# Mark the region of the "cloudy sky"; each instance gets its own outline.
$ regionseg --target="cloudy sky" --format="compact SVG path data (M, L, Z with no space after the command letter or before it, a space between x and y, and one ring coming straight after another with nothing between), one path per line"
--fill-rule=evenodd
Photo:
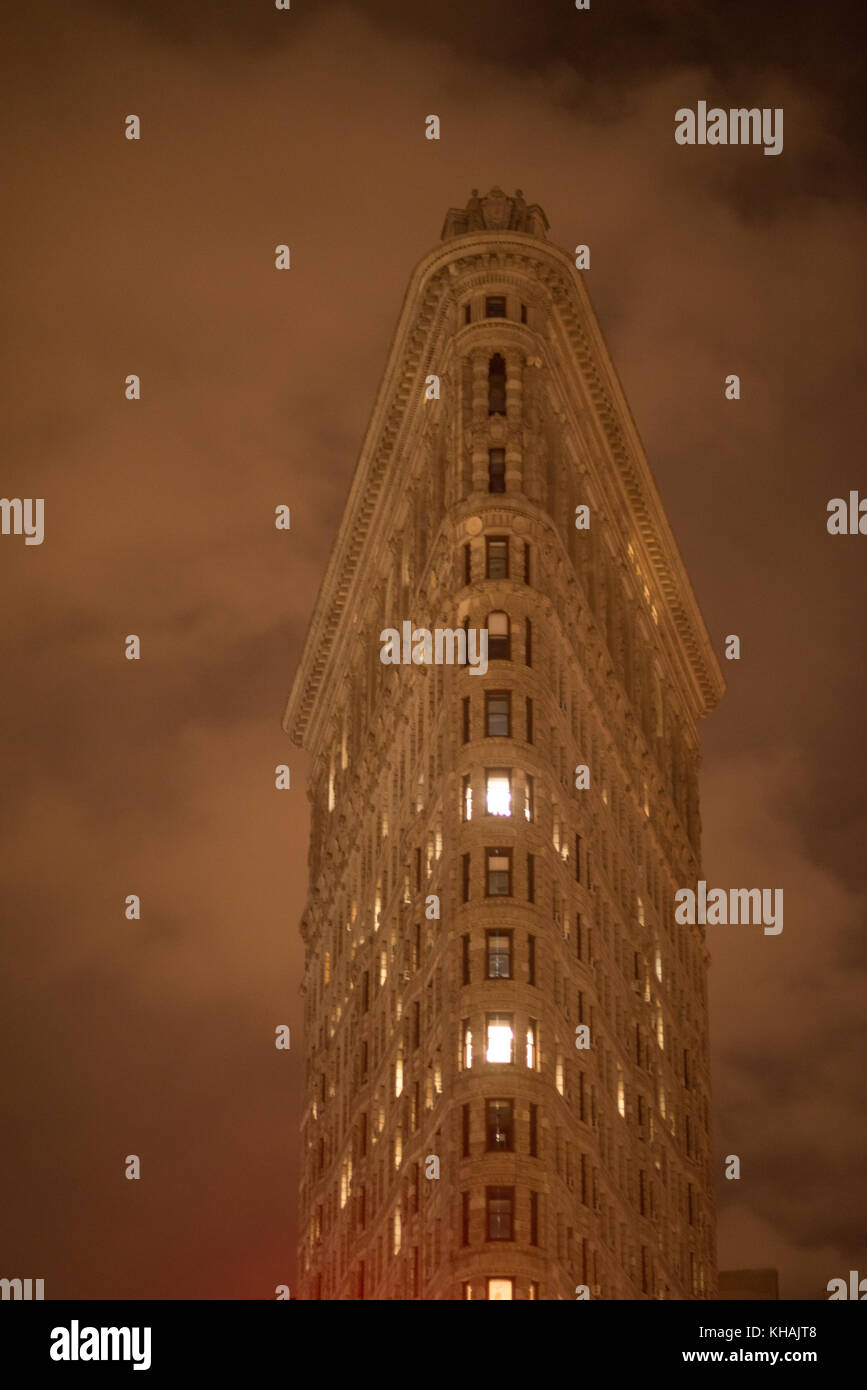
M856 143L856 6L651 3L534 4L378 3L209 4L172 0L137 8L88 0L3 18L8 132L1 163L5 201L2 495L45 498L45 544L0 536L2 690L3 1168L0 1276L45 1277L48 1298L265 1298L294 1277L299 1087L302 1075L299 920L306 881L306 760L284 737L279 722L412 267L437 242L445 210L496 183L544 206L556 244L592 246L587 283L717 651L729 632L741 635L742 661L724 663L729 692L703 728L705 875L711 883L783 887L786 925L778 938L723 928L710 940L716 1153L742 1156L742 1181L720 1184L720 1265L779 1267L784 1297L809 1298L867 1258L863 1112L865 985L864 538L827 535L826 502L866 485L857 425L864 373L862 148ZM784 108L784 151L676 146L673 112L698 102ZM291 762L293 791L274 791L273 767ZM726 373L742 376L742 401L723 401ZM274 270L274 245L291 244L292 272ZM141 636L142 661L122 659L126 634ZM273 529L277 504L292 506L292 532ZM278 1023L292 1026L292 1052L273 1049ZM142 896L142 921L124 920L126 894ZM141 1155L142 1181L124 1180L124 1157ZM124 377L141 376L142 401L124 400ZM122 138L127 114L140 115L142 140ZM424 139L426 114L440 115L441 141Z

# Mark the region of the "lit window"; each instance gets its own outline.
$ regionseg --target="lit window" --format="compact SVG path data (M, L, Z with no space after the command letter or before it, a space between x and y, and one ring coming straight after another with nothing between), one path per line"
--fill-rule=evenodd
M394 1147L394 1163L395 1169L399 1169L402 1161L402 1137L399 1131L395 1136Z
M512 892L512 854L511 849L487 849L486 854L486 890L488 896L510 896Z
M526 774L525 780L524 812L525 818L528 822L532 822L535 817L534 781L533 775Z
M511 704L509 692L486 692L486 733L488 737L511 737Z
M330 952L326 951L324 956L323 979L323 984L329 984L331 976L330 959Z
M468 1022L465 1022L463 1026L463 1042L462 1047L464 1069L470 1069L472 1066L472 1032Z
M493 1014L487 1016L487 1034L486 1061L490 1063L512 1063L514 1059L514 1032L512 1016Z
M400 1210L395 1210L394 1217L393 1253L395 1256L400 1252L401 1246L401 1219Z
M395 1066L395 1096L398 1097L403 1093L403 1061L402 1057L398 1057Z
M487 1187L486 1192L487 1224L487 1240L492 1241L498 1240L513 1241L514 1187Z
M618 1110L621 1116L625 1117L626 1112L625 1101L625 1089L622 1075L618 1074L617 1089L617 1104Z
M463 1289L463 1300L472 1300L472 1287L471 1283L465 1282L462 1287Z
M489 659L510 659L510 625L508 615L502 611L496 611L489 614L487 619L488 641L488 653Z
M537 1037L537 1023L531 1019L528 1024L526 1035L526 1064L529 1069L536 1069L538 1048Z
M487 953L487 978L511 978L512 932L486 931Z
M510 1278L488 1278L487 1283L487 1295L488 1301L514 1301L514 1280Z
M463 777L462 804L462 813L464 822L472 819L472 792L470 775L468 774Z
M661 982L663 977L662 972L662 962L660 950L656 948L655 955L655 972L657 979Z
M380 960L379 983L381 987L385 984L387 977L387 951L383 950L380 954Z
M511 769L488 769L486 773L486 810L489 815L504 816L511 816L512 812L511 777Z
M434 1066L434 1089L436 1094L438 1095L442 1094L442 1069L441 1064L438 1060Z
M555 1080L556 1088L562 1097L564 1094L564 1064L562 1056L558 1056L556 1063Z

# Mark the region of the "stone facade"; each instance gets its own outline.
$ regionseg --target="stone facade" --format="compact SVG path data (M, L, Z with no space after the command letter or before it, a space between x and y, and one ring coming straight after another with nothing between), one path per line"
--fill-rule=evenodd
M300 1258L300 1296L327 1299L573 1299L580 1284L595 1298L706 1298L716 1296L709 1112L706 952L702 928L674 926L673 893L701 878L697 720L721 698L723 680L581 278L568 257L547 241L545 213L497 190L447 214L442 243L415 270L285 716L284 729L312 754L310 895L303 919L306 1054ZM415 628L505 628L482 676L461 665L382 665L380 632L409 620ZM589 529L575 528L577 506L589 507ZM589 768L589 789L576 788L577 767ZM439 399L428 399L430 375L439 377Z

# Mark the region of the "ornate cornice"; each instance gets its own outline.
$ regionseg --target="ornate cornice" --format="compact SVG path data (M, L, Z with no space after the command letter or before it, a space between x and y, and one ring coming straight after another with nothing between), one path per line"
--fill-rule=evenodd
M627 404L584 285L570 258L555 246L525 232L484 230L453 236L422 259L411 276L388 361L369 422L338 533L319 593L283 720L284 729L298 746L308 745L325 711L316 708L324 689L333 689L337 654L354 632L349 595L370 576L387 535L386 522L408 482L398 469L407 443L420 427L424 374L433 368L424 351L442 335L453 304L456 281L468 274L497 278L528 277L549 296L562 343L551 342L552 358L571 356L575 370L558 373L567 384L578 382L584 399L578 410L574 390L564 393L572 426L586 425L585 415L592 412L603 460L595 461L594 472L607 463L601 483L616 486L615 495L628 515L646 573L652 579L679 646L681 676L690 690L695 716L711 710L724 692L723 678Z

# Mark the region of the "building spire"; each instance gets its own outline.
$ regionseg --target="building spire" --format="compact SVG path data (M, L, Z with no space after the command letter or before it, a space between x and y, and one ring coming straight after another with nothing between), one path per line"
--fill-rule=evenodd
M482 231L502 231L511 230L525 233L541 239L547 240L548 221L542 208L536 204L527 206L520 188L511 197L496 185L484 196L480 198L478 189L472 189L469 201L463 209L453 208L448 210L441 235L443 240L456 236Z

